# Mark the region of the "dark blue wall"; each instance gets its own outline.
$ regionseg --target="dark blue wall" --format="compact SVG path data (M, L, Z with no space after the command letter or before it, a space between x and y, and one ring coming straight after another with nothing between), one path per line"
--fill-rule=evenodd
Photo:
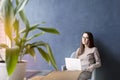
M31 24L38 23L42 22L43 21L47 22L46 26L52 26L56 28L60 31L61 35L55 35L47 34L41 37L42 38L38 38L35 40L44 40L50 43L51 46L53 50L53 52L59 68L64 64L64 58L70 56L70 54L78 48L80 44L80 40L81 36L84 31L89 31L93 33L94 34L96 46L98 47L102 61L102 67L98 69L97 68L96 80L120 80L119 74L120 72L120 48L120 35L119 37L120 31L120 1L118 0L30 0L29 4L26 7L26 12ZM54 69L49 65L37 54L37 60L35 63L32 58L28 56L25 57L28 61L28 69L39 69L37 70L46 69Z

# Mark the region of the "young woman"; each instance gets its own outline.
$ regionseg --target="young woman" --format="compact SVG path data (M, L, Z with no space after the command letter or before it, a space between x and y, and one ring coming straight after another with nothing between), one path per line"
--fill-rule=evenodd
M81 44L79 48L77 49L76 54L76 58L80 59L81 60L82 72L80 75L78 80L88 80L91 76L93 70L101 66L101 62L98 50L97 49L94 44L94 40L93 36L91 32L84 32L82 36Z

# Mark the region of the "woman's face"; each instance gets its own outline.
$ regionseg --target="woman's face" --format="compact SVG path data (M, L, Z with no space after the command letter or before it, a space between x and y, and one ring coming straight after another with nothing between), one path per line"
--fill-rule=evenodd
M87 33L84 33L82 37L82 44L87 45L89 44L89 37Z

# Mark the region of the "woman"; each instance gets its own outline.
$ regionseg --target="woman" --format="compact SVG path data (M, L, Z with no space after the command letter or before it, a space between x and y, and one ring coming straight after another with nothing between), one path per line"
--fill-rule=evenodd
M93 70L101 66L101 62L98 50L97 49L94 44L94 41L93 36L91 32L84 32L82 36L82 39L80 48L77 49L76 54L76 58L80 59L81 60L82 72L79 77L79 80L86 80L90 78Z

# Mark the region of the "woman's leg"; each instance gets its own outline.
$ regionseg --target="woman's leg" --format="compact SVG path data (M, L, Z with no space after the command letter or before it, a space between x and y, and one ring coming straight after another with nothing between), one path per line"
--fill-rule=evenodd
M87 80L91 78L91 75L92 73L88 71L84 71L81 73L80 74L78 78L78 80Z

